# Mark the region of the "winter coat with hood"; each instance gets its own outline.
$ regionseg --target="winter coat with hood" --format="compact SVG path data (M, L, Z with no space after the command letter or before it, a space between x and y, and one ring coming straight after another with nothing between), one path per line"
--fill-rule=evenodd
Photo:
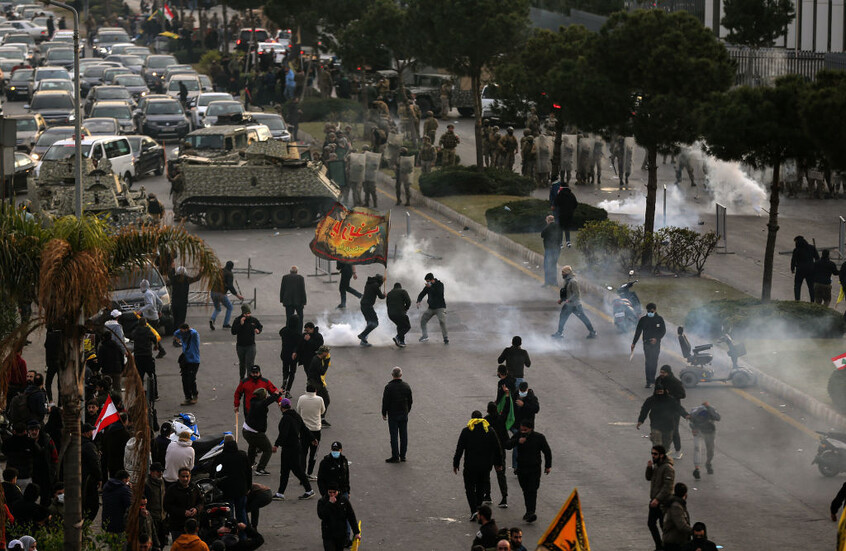
M377 275L378 276L368 277L366 282L360 302L361 307L374 307L377 297L384 300L385 296L381 290L383 279Z
M660 462L646 467L645 477L647 481L650 481L650 500L656 499L662 506L668 502L673 494L675 475L672 458L666 456Z
M308 366L316 352L324 343L323 335L319 333L319 327L315 326L311 334L303 333L296 352L297 356L296 361L303 366Z
M278 391L277 387L269 380L261 376L255 377L251 374L240 382L234 393L234 408L240 407L241 397L243 394L245 403L244 402L245 417L249 412L254 391L259 388L264 388L270 394L276 394Z
M462 455L464 456L464 470L489 473L492 465L502 467L502 455L500 451L500 445L494 429L482 418L470 420L474 424L463 427L458 440L453 460L454 470L459 468Z
M103 487L102 497L103 503L102 525L105 531L113 533L121 533L125 531L125 516L127 511L131 505L132 497L132 493L130 487L122 480L114 478L110 478Z
M669 501L665 508L663 520L663 538L664 544L682 545L690 541L692 531L691 527L689 514L686 507L685 499L674 496Z
M683 383L673 374L671 366L666 365L661 367L660 371L664 371L668 374L665 376L660 376L658 380L660 385L664 388L665 392L677 400L680 401L686 398L686 392Z
M703 538L698 538L694 537L686 544L681 547L682 551L717 551L717 547L715 543L707 539L707 529Z
M284 362L288 362L292 361L292 356L298 349L302 340L302 336L301 321L298 316L292 316L287 319L287 325L280 329L279 334L281 341L281 348L280 359Z
M235 501L239 498L246 496L252 485L252 470L246 452L239 450L236 442L230 440L224 442L223 450L218 459L218 463L222 466L222 472L224 477L218 481L218 487L226 498Z
M813 272L814 262L820 259L815 247L809 243L802 237L799 236L794 240L795 247L792 253L791 262L791 271L797 271L801 273L810 274Z
M165 459L165 470L163 474L164 480L171 483L177 481L179 469L185 467L193 470L195 458L195 453L190 440L184 441L180 440L170 444L167 449Z
M154 478L148 474L145 486L145 491L148 500L147 507L154 519L158 521L164 519L164 504L165 486L163 478Z
M136 437L132 436L126 444L124 455L124 469L130 474L130 482L134 487L138 482L138 477L140 474L141 466L141 462L138 457L137 450L137 442ZM148 465L151 460L150 456L147 457Z

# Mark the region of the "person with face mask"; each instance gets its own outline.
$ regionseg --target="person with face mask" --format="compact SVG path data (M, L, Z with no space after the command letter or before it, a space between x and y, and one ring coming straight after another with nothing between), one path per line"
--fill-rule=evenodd
M655 383L655 379L660 351L661 340L664 336L666 332L666 325L662 317L657 314L657 307L655 303L648 303L646 306L646 314L639 319L631 346L633 352L637 342L643 335L643 345L645 360L645 371L646 381L645 388L650 388Z
M345 498L349 498L350 489L349 468L349 464L347 458L343 454L342 442L338 441L334 441L331 445L331 451L321 461L318 468L317 483L319 494L324 497L328 495L328 489L334 485Z
M683 551L717 551L717 545L708 539L707 534L706 525L701 522L695 522L692 527L692 540L684 545L682 548Z
M589 332L586 338L591 339L596 338L596 333L590 321L585 314L580 299L580 287L576 280L571 266L567 265L562 268L561 274L564 281L564 285L560 290L560 297L557 304L562 304L557 332L550 335L554 338L563 338L563 332L566 322L572 313L583 322Z
M523 520L530 523L537 520L536 510L537 494L541 477L541 463L543 455L543 472L548 475L551 471L552 453L544 434L534 431L534 422L525 419L520 425L520 432L512 437L505 445L505 449L517 448L520 461L520 467L517 474L519 483L523 493L526 510Z

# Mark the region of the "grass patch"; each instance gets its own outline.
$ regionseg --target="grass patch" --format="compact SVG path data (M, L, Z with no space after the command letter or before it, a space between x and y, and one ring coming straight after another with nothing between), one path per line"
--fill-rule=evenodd
M513 200L519 200L523 197L508 195L454 195L450 196L438 197L436 200L454 210L487 227L485 214L487 210Z

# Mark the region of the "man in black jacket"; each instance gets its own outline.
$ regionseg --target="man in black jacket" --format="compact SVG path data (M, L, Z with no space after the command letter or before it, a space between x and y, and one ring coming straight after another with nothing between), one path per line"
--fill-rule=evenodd
M171 289L171 310L173 317L173 327L178 328L185 322L189 298L190 285L200 280L202 276L199 274L194 277L188 276L185 266L179 266L169 273L168 278ZM174 336L173 343L174 346L182 346L178 339Z
M643 335L643 347L645 359L645 373L646 381L645 388L650 388L655 382L655 378L660 351L661 339L666 335L666 324L661 316L657 314L657 307L655 303L648 303L646 306L646 314L639 319L631 346L632 353L637 342Z
M479 508L478 515L474 515L473 520L477 518L481 526L474 538L473 543L474 549L477 545L487 550L493 548L497 545L499 530L495 520L493 519L491 510L489 506L484 505Z
M248 457L250 465L254 464L257 454L261 451L261 457L254 473L259 476L265 476L270 474L266 469L272 453L270 442L266 434L268 410L270 405L283 395L279 392L271 394L264 388L255 388L250 399L250 406L245 416L244 436L248 444Z
M795 274L794 281L794 297L796 301L800 301L802 283L805 282L808 288L810 301L814 302L815 294L814 296L813 278L814 264L819 258L816 248L805 240L803 236L794 237L795 247L792 253L790 268L791 268L791 273Z
M290 400L286 398L279 403L282 414L278 427L279 433L273 448L274 454L281 447L281 476L278 491L274 496L274 500L285 500L284 492L287 487L290 472L294 475L305 488L305 493L298 498L302 500L314 497L314 492L300 462L301 448L301 437L306 429L301 417L292 409Z
M133 351L136 367L142 380L147 373L151 376L155 376L156 368L155 358L152 351L159 349L159 338L149 325L144 317L140 317L132 334L132 338L134 345Z
M650 438L654 445L661 445L665 450L669 450L673 435L674 421L676 415L689 419L689 413L680 405L678 401L667 393L661 384L656 384L653 395L647 398L642 405L636 427L638 431L648 414L651 428Z
M813 271L814 289L814 303L829 307L832 297L832 282L831 280L833 275L839 275L839 271L834 263L829 258L830 254L828 249L824 249L821 253L821 258L814 263Z
M374 308L377 297L384 300L385 296L380 289L384 281L382 274L377 274L368 278L365 286L363 295L360 302L361 311L366 321L366 328L356 337L360 339L360 345L365 347L372 346L367 342L367 337L379 324L378 317Z
M328 496L328 488L336 488L345 498L349 497L350 490L349 465L347 458L343 454L342 442L338 441L334 441L331 446L331 451L321 461L318 468L317 483L319 492L321 496Z
M217 461L222 467L222 471L225 475L217 484L222 493L224 498L234 506L236 518L239 522L248 523L246 507L247 495L252 485L252 476L251 463L248 459L246 452L239 450L233 436L227 435L224 440L223 449Z
M554 206L558 216L557 223L564 232L567 248L571 247L570 234L570 228L572 224L572 219L578 205L578 201L570 189L567 183L563 183L554 201Z
M282 277L280 289L280 302L285 307L286 318L296 312L300 319L304 319L303 311L307 301L304 277L298 273L298 266L292 266L289 273Z
M247 304L241 304L242 315L234 320L231 329L231 333L236 336L236 351L239 362L239 380L244 380L248 368L255 364L256 349L255 336L261 333L263 327L260 321L251 315L251 307Z
M177 482L166 489L164 500L164 508L167 514L167 524L173 541L185 532L185 524L188 519L198 520L204 506L203 494L199 487L191 481L191 470L186 467L179 469Z
M411 387L406 382L402 381L402 369L397 366L392 369L392 379L384 388L382 400L382 419L388 421L392 456L385 461L388 463L394 463L405 462L408 444L407 426L408 422L408 415L412 407L413 399Z
M427 273L424 278L425 282L425 287L419 294L416 301L416 306L419 310L422 301L424 297L428 296L427 307L426 311L422 314L420 322L422 335L418 341L423 342L428 341L427 323L433 316L437 316L442 334L444 344L449 344L445 315L446 305L444 295L444 286L442 282L436 279L432 273Z
M92 440L94 426L85 422L81 428L81 467L82 489L82 506L85 519L92 521L96 518L99 508L98 490L102 477L99 455L96 444Z
M520 433L512 437L505 446L506 449L517 448L520 459L519 469L517 473L520 486L523 493L526 510L523 520L532 523L538 518L535 513L538 489L540 484L541 472L541 455L543 454L544 463L543 472L548 475L551 470L552 453L544 435L534 431L534 422L525 419L520 425Z
M397 334L393 339L394 343L401 348L405 348L405 336L411 328L410 321L407 312L411 305L411 301L407 291L402 288L401 283L396 282L393 288L386 296L386 303L389 319L397 326Z
M311 322L306 322L304 326L302 338L301 338L296 351L292 356L293 359L306 369L309 366L313 357L318 349L324 344L324 339L317 326ZM286 390L290 392L290 387L286 386Z
M504 467L505 463L504 445L510 437L506 428L506 424L507 414L498 412L496 402L489 402L487 406L487 415L483 418L487 421L497 437L498 452L501 457L503 469L496 470L497 479L502 498L498 506L500 508L508 508L507 497L508 493L507 480ZM489 490L483 501L491 501L490 492Z
M674 374L670 365L662 365L658 373L656 384L660 383L667 394L676 400L680 404L682 400L686 398L686 391L683 384ZM673 444L676 453L674 459L681 459L683 455L679 430L680 417L677 410L674 415Z
M524 368L531 367L531 360L526 350L522 349L522 339L519 335L512 338L512 346L504 349L496 361L500 364L505 364L510 375L514 377L517 386L524 380Z
M352 506L347 499L340 494L338 488L330 486L327 490L327 495L320 498L317 505L317 512L321 522L321 532L325 551L344 551L346 544L347 526L350 526L356 540L361 539L358 523Z
M464 463L463 476L466 496L471 512L471 521L476 520L478 516L478 509L482 503L485 496L490 493L490 472L492 464L498 471L502 470L502 459L496 434L487 421L483 419L480 410L472 411L471 419L461 432L457 443L453 461L454 474L458 474L462 455L464 455Z

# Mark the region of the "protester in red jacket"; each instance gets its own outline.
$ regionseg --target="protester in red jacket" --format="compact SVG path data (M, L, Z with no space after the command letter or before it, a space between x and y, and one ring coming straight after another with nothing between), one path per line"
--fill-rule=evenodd
M267 390L268 394L276 394L278 391L276 386L269 380L261 376L261 368L257 365L253 365L249 371L249 376L242 380L235 391L234 396L234 408L237 413L240 404L242 395L244 396L244 410L245 415L249 412L250 404L250 400L253 394L253 391L259 388L263 388Z

